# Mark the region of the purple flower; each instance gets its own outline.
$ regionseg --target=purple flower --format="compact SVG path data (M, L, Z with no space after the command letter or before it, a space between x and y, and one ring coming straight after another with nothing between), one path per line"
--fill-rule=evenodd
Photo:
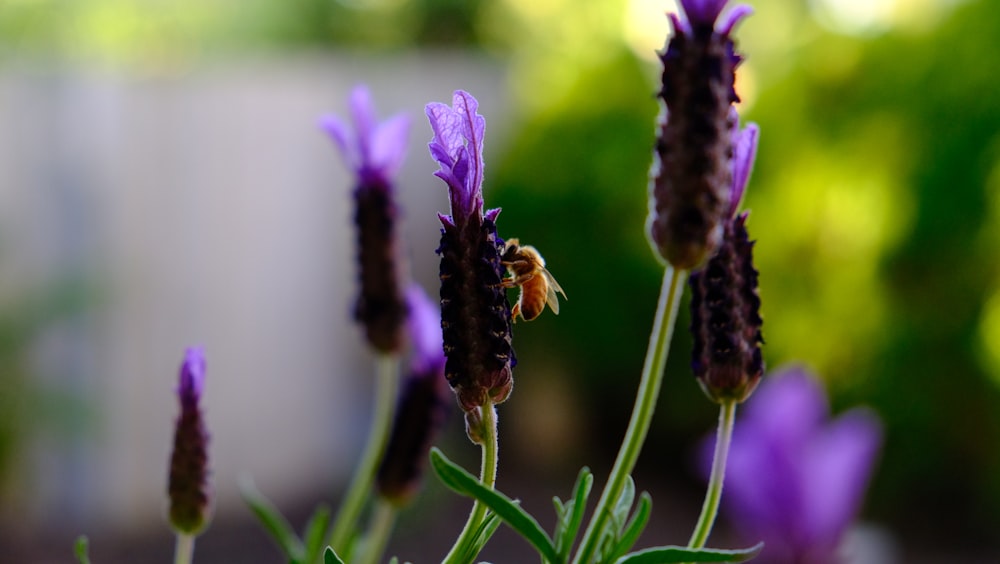
M432 441L442 427L448 411L447 388L444 373L445 362L439 312L421 288L414 283L408 288L407 295L410 312L408 326L414 352L400 398L392 431L376 477L376 487L381 496L397 505L405 505L418 490Z
M721 243L724 219L729 208L733 169L731 162L733 151L731 132L735 115L730 110L738 98L734 88L735 70L742 58L736 54L730 34L734 26L751 11L744 5L737 6L719 19L727 0L681 0L686 17L670 14L675 33L660 56L663 67L660 96L663 105L659 125L659 132L651 174L648 231L655 250L659 256L677 268L692 269L704 263Z
M478 101L466 91L455 91L451 107L441 103L429 103L425 110L435 136L429 144L430 152L441 168L434 173L448 185L452 215L438 215L443 227L440 247L441 311L447 378L467 416L467 424L475 420L475 411L487 402L500 403L507 398L512 387L512 368L516 362L511 345L511 320L510 309L501 281L505 270L500 260L505 243L497 234L495 221L500 209L483 210L483 138L486 120L478 113Z
M831 420L824 391L816 378L801 368L791 368L770 376L762 385L736 425L730 451L723 503L735 528L748 542L765 541L765 547L759 559L764 564L824 564L836 562L836 552L846 530L858 513L882 440L881 426L875 414L865 408L855 408Z
M397 353L402 347L406 309L402 291L400 257L397 227L398 209L395 202L393 178L404 158L410 122L406 116L398 115L382 123L377 122L368 88L359 85L351 94L350 107L354 130L336 116L325 116L320 123L336 144L349 167L355 171L355 219L358 235L358 263L360 290L354 309L354 318L364 325L369 343L377 350L384 353Z
M187 534L198 534L207 523L209 506L207 445L208 437L200 404L205 379L205 360L203 350L199 347L187 348L184 361L181 367L177 392L181 408L181 412L176 423L173 451L171 456L168 483L169 509L170 524L179 532Z
M735 215L749 178L756 152L758 129L755 124L749 124L743 129L733 128L732 182L727 198L730 204L722 224L723 236L719 247L703 268L692 272L689 279L691 294L692 369L702 388L712 401L744 401L758 384L764 368L760 346L763 342L761 329L763 322L759 312L761 303L758 292L758 273L753 263L753 244L746 229L747 212Z

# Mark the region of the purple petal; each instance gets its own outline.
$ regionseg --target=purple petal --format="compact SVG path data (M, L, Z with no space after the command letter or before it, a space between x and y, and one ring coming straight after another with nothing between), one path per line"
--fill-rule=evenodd
M452 108L439 102L426 104L425 111L434 134L429 146L432 157L439 163L440 170L434 174L446 181L449 186L452 214L456 219L464 217L481 210L482 203L481 188L483 176L482 150L485 119L477 113L478 103L470 94L460 90L454 92Z
M178 395L184 398L192 398L196 400L201 397L203 391L206 367L204 352L202 347L190 347L186 349L185 357L180 370L179 385L177 391Z
M828 546L833 550L859 509L881 442L881 425L873 413L864 409L856 409L841 416L813 438L804 456L803 478L806 482L805 490L809 495L807 502L810 511L803 517L810 536L815 544Z
M750 177L756 157L759 135L759 127L754 123L749 123L745 127L734 133L733 140L732 190L730 194L730 215L734 215L739 206Z
M406 296L409 309L408 328L414 348L413 368L415 372L427 372L438 366L443 367L445 361L440 311L419 284L413 283L407 289Z
M767 377L755 393L754 400L747 403L746 413L742 425L749 426L766 434L767 440L778 443L785 449L795 449L806 443L814 431L828 416L828 407L822 387L814 377L801 368L795 367Z
M724 17L716 21L715 30L719 35L727 36L731 34L734 27L741 21L753 13L753 9L749 6L745 4L739 4L727 12Z
M692 24L712 25L715 22L728 0L681 0L680 3L687 17L688 21Z
M354 170L359 169L361 162L361 156L355 150L354 145L350 143L351 130L347 123L342 120L338 117L333 115L326 115L321 118L319 122L319 127L325 131L334 142L348 167Z
M357 142L362 164L368 164L372 162L371 155L371 139L376 126L376 120L374 108L370 93L367 87L363 85L358 85L352 90L349 101L349 105L356 132Z
M319 125L332 139L340 151L347 164L360 178L360 182L364 183L373 176L377 178L380 184L388 185L391 181L390 176L398 171L405 157L409 124L409 119L403 115L398 115L380 124L377 120L370 92L366 86L360 85L352 90L349 100L352 127L336 116L329 115L321 118Z
M394 175L401 166L406 156L407 144L411 121L407 115L398 115L377 126L371 138L370 155L371 166L388 176Z

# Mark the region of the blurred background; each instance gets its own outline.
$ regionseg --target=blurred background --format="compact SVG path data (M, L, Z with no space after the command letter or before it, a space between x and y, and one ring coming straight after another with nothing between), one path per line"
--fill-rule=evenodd
M551 526L551 495L567 496L579 467L590 466L603 484L627 422L653 316L661 271L645 240L646 192L659 68L655 55L669 31L669 0L316 0L209 2L190 0L6 0L0 4L0 532L0 561L67 562L76 534L89 534L95 562L169 562L173 543L164 518L166 465L177 407L173 389L185 345L203 344L208 357L207 410L217 505L214 523L198 544L200 562L279 562L281 558L239 500L237 481L247 476L299 526L318 501L336 504L367 434L372 366L349 312L355 293L349 175L315 122L324 113L346 114L347 92L360 81L369 84L382 117L404 110L414 118L410 152L399 190L414 277L434 294L439 211L448 203L424 145L431 135L421 108L461 87L478 97L487 122L486 205L503 207L499 234L538 246L569 297L560 314L515 326L516 390L500 409L501 465L498 486ZM741 114L762 127L759 155L746 199L761 285L767 365L805 364L826 382L834 413L861 404L877 409L887 429L885 446L861 518L902 562L1000 562L1000 43L1000 12L990 0L753 0L755 14L739 26ZM644 543L685 543L703 492L693 455L717 416L689 374L687 335L677 332L658 411L635 476L656 502ZM403 516L389 551L419 563L439 560L460 528L470 505L430 479L423 494ZM479 455L455 415L439 445L474 472ZM531 552L503 529L482 556L496 562L525 561ZM730 542L723 518L714 545Z

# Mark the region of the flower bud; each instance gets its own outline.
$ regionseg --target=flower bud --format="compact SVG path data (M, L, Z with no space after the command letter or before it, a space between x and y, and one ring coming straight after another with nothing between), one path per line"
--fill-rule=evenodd
M505 291L501 283L505 270L500 260L505 242L498 236L495 222L500 210L495 208L484 213L482 191L483 169L482 151L485 120L477 111L479 103L468 93L456 90L451 107L438 103L427 104L426 111L435 135L428 147L441 168L435 174L448 185L452 213L448 216L439 214L442 226L440 245L436 251L440 256L441 308L444 349L446 357L445 374L463 410L471 413L487 402L499 403L507 399L512 388L512 368L516 363L511 343L511 314Z
M203 390L205 374L205 361L202 348L188 348L181 368L177 392L180 401L181 411L176 423L173 450L170 462L168 485L170 523L177 532L192 535L199 533L206 525L209 513L208 466L207 444L208 437L199 403Z
M433 438L441 428L448 412L447 389L444 374L445 359L443 353L439 313L419 286L413 285L407 292L410 314L408 326L415 351L399 402L394 423L384 456L376 476L376 487L381 496L397 506L405 505L418 489Z
M648 229L655 251L675 268L692 269L704 264L721 242L724 222L730 205L729 194L732 181L732 141L730 132L735 124L730 109L738 99L734 87L734 71L741 59L735 52L730 33L734 25L750 11L746 6L736 6L723 20L718 18L727 0L681 0L686 18L670 15L675 33L660 57L663 66L662 87L658 95L662 103L662 108L650 184L650 210Z
M719 249L702 270L692 272L689 278L691 290L691 330L693 337L692 367L695 375L704 391L713 401L720 402L727 400L744 401L755 389L763 372L763 362L760 346L763 342L761 328L763 321L759 313L758 273L753 264L752 243L744 226L748 213L743 213L725 225L723 241Z
M353 128L335 116L325 116L320 124L335 142L347 163L355 172L355 222L357 229L357 254L360 292L354 307L354 318L364 326L367 340L376 351L389 354L399 352L403 346L406 308L400 281L405 272L398 241L398 211L395 201L394 176L405 156L409 119L400 115L381 123L377 123L369 91L364 87L358 87L352 93L350 101Z

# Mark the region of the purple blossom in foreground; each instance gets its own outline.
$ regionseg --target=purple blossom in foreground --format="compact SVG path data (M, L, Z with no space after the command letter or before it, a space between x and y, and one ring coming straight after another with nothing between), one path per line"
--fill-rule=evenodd
M187 349L184 361L181 367L177 391L181 409L176 425L168 479L169 515L170 522L174 529L184 534L196 534L204 528L208 520L209 506L207 445L208 437L200 404L205 378L205 358L201 348L193 347Z
M408 327L414 352L402 390L391 435L376 477L376 484L379 494L396 505L403 505L409 501L418 489L433 439L440 430L448 413L447 387L444 375L445 361L439 312L421 288L414 284L406 291L410 312Z
M394 176L404 160L410 122L406 116L398 115L382 123L377 122L369 90L359 85L350 96L350 109L353 128L335 116L325 116L320 123L339 149L347 164L355 172L355 222L357 226L360 291L354 310L355 319L364 325L369 343L377 350L384 353L397 353L402 348L406 308L401 288L402 270L397 229L398 209L395 202Z
M753 167L759 131L755 124L748 124L743 130L734 127L732 134L734 151L728 213L723 222L723 238L716 252L703 268L692 272L689 279L691 294L692 369L702 388L712 401L744 401L753 391L759 381L764 369L760 345L764 342L761 330L763 322L759 312L761 303L758 293L758 273L753 263L753 244L746 229L747 212L735 215Z
M483 138L486 120L478 113L478 101L466 91L455 91L451 106L432 102L425 107L434 135L428 149L441 168L434 174L447 183L451 205L451 215L438 214L443 227L439 249L441 289L440 293L446 376L467 416L467 428L473 433L480 408L487 402L500 403L508 397L512 387L512 368L516 362L511 345L511 314L505 291L501 284L505 269L500 260L505 243L497 234L495 221L500 209L483 210Z
M838 561L837 551L845 532L860 509L882 440L881 426L875 414L866 408L855 408L831 420L822 386L816 378L801 368L791 368L769 376L746 407L744 415L737 423L730 450L723 502L733 525L748 542L765 541L765 547L757 561L773 564L831 564ZM705 469L710 463L712 448L705 448Z
M748 6L738 5L720 19L726 0L681 0L685 16L669 15L675 32L660 57L663 68L660 96L662 109L650 183L650 213L648 223L649 236L658 255L676 268L692 269L701 265L711 256L722 240L724 219L729 208L733 149L730 131L734 125L734 116L730 111L738 97L735 91L735 69L742 59L735 52L730 34L734 26L751 11Z

